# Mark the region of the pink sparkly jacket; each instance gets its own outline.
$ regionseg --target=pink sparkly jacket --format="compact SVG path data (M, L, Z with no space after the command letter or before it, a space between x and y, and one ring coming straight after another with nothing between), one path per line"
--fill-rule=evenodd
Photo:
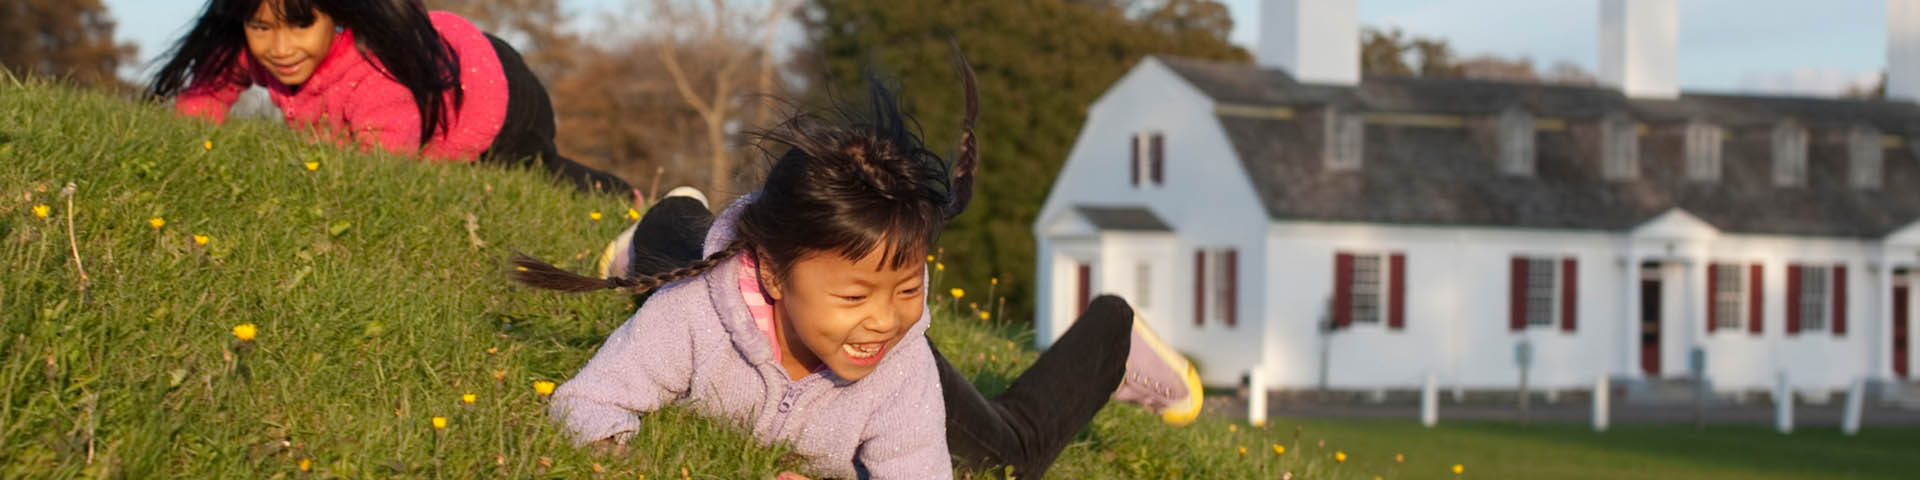
M352 30L337 34L327 55L307 82L296 90L277 81L247 53L241 53L235 67L228 75L206 79L196 78L179 96L174 107L181 113L220 122L244 90L256 84L266 87L274 104L282 111L286 123L337 143L379 147L396 153L411 154L419 145L420 115L409 90L379 68L376 59L357 50ZM464 89L464 101L449 119L446 132L436 132L421 153L432 160L472 161L488 148L503 126L509 93L500 61L490 40L469 21L449 12L430 12L430 21L453 50L460 63L459 79Z
M946 441L944 403L932 352L924 333L931 319L925 312L868 376L849 382L824 369L794 381L774 358L772 341L757 327L741 292L738 276L744 269L742 262L729 260L703 274L669 284L653 294L627 322L613 331L589 362L553 393L548 411L581 444L612 438L624 443L643 427L643 415L669 404L684 404L701 414L736 420L762 442L787 442L815 473L834 478L929 479L951 478L952 473ZM738 200L714 222L705 241L707 256L731 241L740 210L757 195Z

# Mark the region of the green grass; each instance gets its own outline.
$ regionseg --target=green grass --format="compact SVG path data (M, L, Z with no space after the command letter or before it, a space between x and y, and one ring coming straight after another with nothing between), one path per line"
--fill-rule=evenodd
M516 249L585 271L604 242L625 226L623 199L579 195L535 172L434 164L308 145L278 122L239 121L220 127L175 117L162 108L0 76L0 266L0 470L0 477L255 478L290 477L539 477L762 478L797 465L780 447L764 447L728 424L675 409L652 414L623 457L573 448L546 418L533 381L564 381L629 313L621 295L559 295L516 288L505 283L501 259ZM1370 478L1444 478L1453 463L1465 463L1468 477L1667 477L1671 478L1898 477L1915 469L1916 432L1870 430L1854 439L1815 429L1784 438L1758 430L1716 429L1700 435L1673 428L1623 426L1602 437L1573 428L1462 424L1429 430L1402 423L1279 421L1259 429L1212 417L1185 428L1167 428L1136 407L1110 406L1050 471L1057 478ZM960 316L942 301L930 335L987 392L998 392L1035 356L1023 331ZM258 325L258 338L241 343L229 332L243 322ZM435 416L449 419L444 431L430 426ZM59 191L73 181L71 207ZM33 215L35 205L47 205L50 218ZM74 251L87 273L83 289Z

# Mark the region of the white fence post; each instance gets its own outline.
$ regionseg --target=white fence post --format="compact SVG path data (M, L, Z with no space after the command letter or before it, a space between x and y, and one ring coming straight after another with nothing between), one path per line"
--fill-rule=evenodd
M1842 426L1842 433L1848 436L1856 435L1859 430L1862 416L1864 389L1864 380L1856 379L1851 383L1843 413Z
M1607 375L1603 374L1596 380L1593 392L1593 408L1592 419L1594 432L1604 432L1608 429L1610 420L1610 380Z
M1437 381L1434 374L1430 372L1426 375L1421 398L1421 421L1424 426L1430 428L1436 426L1438 418L1438 392Z
M1263 371L1257 366L1250 369L1248 374L1249 382L1249 398L1247 418L1250 424L1256 426L1264 426L1267 414L1267 391Z
M1783 434L1790 434L1793 430L1793 400L1791 388L1789 385L1787 373L1782 370L1777 373L1777 382L1773 397L1775 404L1775 422L1776 430Z

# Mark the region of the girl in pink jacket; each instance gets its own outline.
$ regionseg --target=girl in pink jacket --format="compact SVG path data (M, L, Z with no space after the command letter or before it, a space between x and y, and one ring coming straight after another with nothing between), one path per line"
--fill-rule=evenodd
M177 112L220 122L243 91L256 84L265 87L287 124L325 140L400 153L417 153L425 160L469 162L481 159L524 165L537 160L548 170L584 189L624 192L630 188L616 177L585 167L559 155L553 143L555 131L552 108L546 91L514 49L455 14L426 11L418 0L211 0L190 31L175 44L171 57L153 79L149 88L156 97L174 98Z

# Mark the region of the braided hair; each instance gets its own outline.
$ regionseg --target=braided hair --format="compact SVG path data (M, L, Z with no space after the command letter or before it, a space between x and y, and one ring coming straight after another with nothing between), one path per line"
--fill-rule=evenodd
M736 237L729 245L689 265L654 276L598 278L582 276L519 253L511 257L516 269L509 275L517 282L538 288L574 292L621 289L638 295L682 279L699 275L740 254L750 254L778 278L785 278L794 263L813 254L834 254L855 261L877 250L890 268L901 268L925 256L948 221L963 212L969 200L979 154L973 128L979 105L975 75L956 44L954 65L963 82L965 107L959 146L952 164L925 148L910 116L901 112L894 92L883 82L870 80L865 112L855 113L841 107L832 115L800 113L757 136L786 149L774 162L757 197L743 207L735 224Z

